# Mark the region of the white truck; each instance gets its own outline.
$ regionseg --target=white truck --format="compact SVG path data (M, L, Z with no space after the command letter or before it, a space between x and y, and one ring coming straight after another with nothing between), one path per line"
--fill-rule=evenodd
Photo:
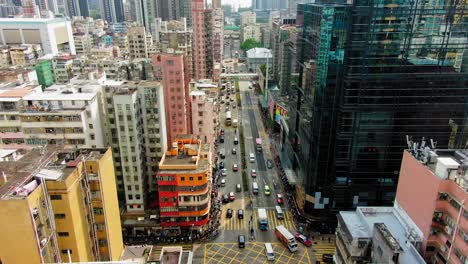
M275 234L280 241L292 252L293 252L297 251L298 246L293 235L282 225L280 225L275 228Z
M258 221L260 228L260 230L265 231L268 229L268 219L267 215L266 210L265 208L259 208L258 211Z
M233 119L232 124L233 127L236 128L237 128L238 124L238 119Z

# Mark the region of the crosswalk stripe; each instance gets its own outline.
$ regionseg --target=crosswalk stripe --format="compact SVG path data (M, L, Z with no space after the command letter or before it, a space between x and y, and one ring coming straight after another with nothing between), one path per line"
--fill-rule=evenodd
M267 210L268 222L269 220L268 230L274 230L276 226L280 225L284 225L286 228L292 232L296 231L295 223L290 212L284 210L284 220L277 219L275 210ZM244 219L238 219L235 213L231 219L227 218L223 215L223 221L222 228L225 230L247 230L249 226L248 225L249 220L250 222L251 211L245 211ZM258 221L257 223L258 215L257 210L254 210L252 222L254 229L258 229Z

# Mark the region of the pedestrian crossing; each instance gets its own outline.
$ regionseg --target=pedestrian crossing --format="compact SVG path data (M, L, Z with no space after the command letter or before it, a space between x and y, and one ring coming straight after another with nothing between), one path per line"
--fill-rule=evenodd
M237 215L237 211L233 212L233 218L227 218L224 211L223 220L221 226L222 229L227 230L249 230L249 221L253 220L252 221L254 229L259 229L257 217L258 211L255 209L252 217L252 210L244 210L244 219L238 219ZM268 223L268 230L274 230L276 226L280 225L284 225L288 230L296 230L293 218L290 212L284 211L284 219L277 219L276 212L273 208L272 210L267 209Z
M331 243L324 243L318 242L318 244L313 244L313 251L315 256L318 261L322 261L322 255L325 254L330 254L334 255L335 253L335 244Z

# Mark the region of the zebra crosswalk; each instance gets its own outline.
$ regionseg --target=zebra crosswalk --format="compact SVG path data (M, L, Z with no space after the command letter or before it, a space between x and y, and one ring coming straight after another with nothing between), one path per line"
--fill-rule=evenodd
M322 259L322 255L325 254L335 254L335 244L331 243L320 243L320 242L317 244L313 244L313 251L317 260L321 261Z
M223 214L223 219L221 227L225 230L249 230L249 221L253 220L252 221L253 227L255 229L259 229L257 217L257 211L255 209L252 217L252 211L248 210L244 210L244 219L238 219L236 211L232 218L227 218ZM280 225L284 225L288 230L296 230L293 218L290 212L284 211L284 219L277 219L275 209L267 209L268 223L268 230L274 230L276 226Z

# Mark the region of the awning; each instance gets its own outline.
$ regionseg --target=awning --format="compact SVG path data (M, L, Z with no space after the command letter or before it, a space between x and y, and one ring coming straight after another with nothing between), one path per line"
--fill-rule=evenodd
M284 169L288 182L291 186L295 186L296 184L296 179L295 172L291 169Z

